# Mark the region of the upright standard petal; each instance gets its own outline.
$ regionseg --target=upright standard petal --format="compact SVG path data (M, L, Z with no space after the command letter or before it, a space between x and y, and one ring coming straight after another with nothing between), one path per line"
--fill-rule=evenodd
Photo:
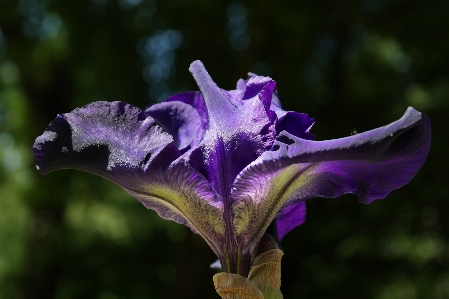
M191 64L189 69L197 83L205 100L209 118L209 121L214 123L217 125L232 126L233 119L229 116L236 111L237 107L228 99L220 88L216 84L209 75L201 61L195 61Z
M276 115L269 109L275 82L269 78L261 77L256 77L249 80L242 90L230 91L224 91L215 84L201 62L196 61L191 64L190 70L204 97L208 113L208 124L204 137L198 146L185 153L182 158L206 177L223 200L223 216L226 228L225 227L226 250L229 255L219 257L222 265L228 268L228 272L239 273L245 273L248 269L241 270L228 267L244 264L249 267L250 252L245 248L238 246L234 235L235 231L232 225L232 216L230 196L233 181L243 168L255 160L265 151L269 149L274 141ZM240 263L240 259L247 259L249 263Z
M200 116L196 110L191 106L179 101L173 101L171 102L164 102L153 105L149 107L145 110L145 113L150 116L168 133L173 136L175 145L181 150L183 150L191 144L196 144L199 137L199 132L202 127Z
M237 92L232 91L228 92L221 89L215 84L201 62L196 61L191 64L190 69L204 97L207 109L209 122L203 139L200 144L187 155L191 164L208 178L219 194L224 198L229 197L232 183L240 171L264 152L270 148L276 135L274 126L276 117L269 109L275 82L269 78L261 77L252 78L247 85L247 89Z
M167 133L150 117L137 108L121 102L96 102L66 114L59 115L50 124L44 133L36 139L33 149L38 170L45 174L56 169L69 168L84 170L104 177L118 184L147 207L156 211L161 217L186 224L203 236L217 254L221 253L220 246L224 229L222 217L221 199L204 177L186 163L172 163L181 154L173 143L173 137Z
M390 192L408 183L425 161L430 147L430 122L428 117L409 107L403 117L397 121L383 127L348 137L329 141L313 141L301 139L286 132L282 132L275 143L272 151L267 151L240 173L235 182L232 195L233 199L234 222L241 244L252 244L260 238L268 223L273 220L278 212L285 206L314 197L336 197L345 193L351 193L358 196L360 202L367 203L383 198Z
M182 92L169 97L159 104L149 106L144 112L152 117L168 132L174 136L176 144L180 150L186 149L189 144L192 148L200 143L204 136L205 131L208 125L208 114L206 105L203 97L200 92Z

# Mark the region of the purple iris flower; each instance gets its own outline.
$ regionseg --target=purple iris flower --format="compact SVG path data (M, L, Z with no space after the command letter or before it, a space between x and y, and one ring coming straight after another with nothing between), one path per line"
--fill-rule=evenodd
M227 91L219 88L213 81L200 61L194 61L189 68L201 92L184 92L171 96L161 103L150 106L144 111L123 102L95 102L66 114L59 115L52 121L43 134L36 139L33 149L38 171L45 174L57 169L72 168L87 171L111 180L150 209L155 210L160 216L186 225L202 236L219 258L223 271L247 276L250 266L251 254L272 222L276 224L280 239L305 220L305 200L315 197L334 198L347 192L357 195L360 202L366 203L385 198L388 193L408 183L425 161L430 147L430 121L425 115L410 107L400 119L386 126L344 138L325 141L313 141L313 135L309 131L315 120L305 114L285 111L281 108L275 89L276 82L270 78L252 75L248 80L238 80L236 90Z

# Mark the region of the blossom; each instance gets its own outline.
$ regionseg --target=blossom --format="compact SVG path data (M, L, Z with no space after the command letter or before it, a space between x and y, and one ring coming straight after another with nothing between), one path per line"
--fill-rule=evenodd
M334 198L342 194L351 193L357 195L360 202L366 203L385 198L389 192L408 183L424 163L430 147L430 121L425 115L410 107L399 120L380 128L343 138L316 142L310 130L315 120L305 114L282 110L275 88L276 83L272 78L253 75L247 80L240 79L235 90L227 91L219 88L213 81L199 60L190 65L190 70L201 92L185 92L173 95L161 103L149 106L145 111L123 102L95 102L56 117L36 140L33 149L38 171L45 174L57 169L70 168L91 172L114 182L148 208L154 210L162 217L186 225L203 237L219 258L223 271L247 276L249 270L251 255L271 223L276 222L280 238L304 221L305 209L304 201L314 197Z

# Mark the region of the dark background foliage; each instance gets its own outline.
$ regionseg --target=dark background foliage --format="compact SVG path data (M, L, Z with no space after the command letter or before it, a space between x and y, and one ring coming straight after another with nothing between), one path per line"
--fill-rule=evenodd
M217 83L225 89L233 89L238 78L245 77L248 71L270 76L278 82L278 90L285 109L308 113L317 120L313 132L318 140L342 137L374 128L397 120L409 105L429 115L433 126L431 151L424 166L410 184L390 194L387 199L365 206L349 195L334 199L314 199L309 201L307 222L285 238L282 288L285 298L367 298L380 299L449 298L449 224L447 139L449 126L444 124L449 114L449 2L368 0L352 1L253 1L249 2L121 0L0 0L0 298L101 298L216 298L209 264L216 259L204 241L184 227L161 219L112 183L87 173L72 171L58 171L46 176L37 175L30 149L34 141L56 115L97 100L121 100L142 108L177 91L198 90L187 69L192 60L201 59Z

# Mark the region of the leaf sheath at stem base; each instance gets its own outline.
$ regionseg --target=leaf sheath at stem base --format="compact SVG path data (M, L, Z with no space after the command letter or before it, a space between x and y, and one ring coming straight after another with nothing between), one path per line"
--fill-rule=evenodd
M282 251L276 248L265 251L253 259L248 279L238 274L226 273L217 273L213 278L215 287L218 294L224 299L282 299L283 297L280 290L281 282L281 259L283 255Z

